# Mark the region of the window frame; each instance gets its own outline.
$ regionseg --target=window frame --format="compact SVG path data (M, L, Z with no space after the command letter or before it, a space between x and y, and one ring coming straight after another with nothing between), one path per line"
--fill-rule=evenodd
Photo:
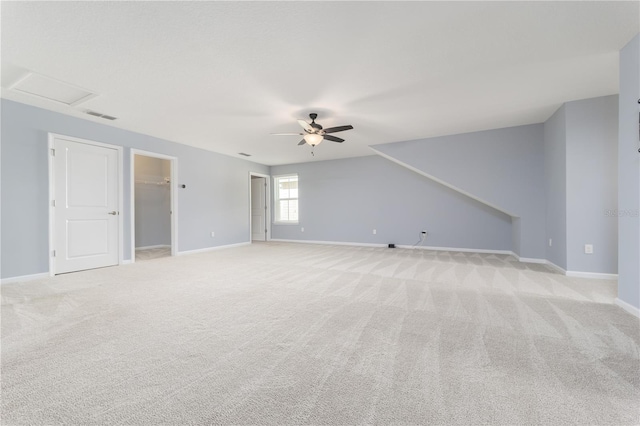
M299 208L299 187L298 188L298 196L295 198L279 198L279 179L284 178L296 177L299 186L299 174L295 173L289 173L287 174L277 175L273 176L273 198L274 202L273 217L273 224L278 225L295 225L299 224L300 217ZM294 221L295 220L286 220L288 221L279 220L280 212L280 200L296 200L298 203L298 219Z

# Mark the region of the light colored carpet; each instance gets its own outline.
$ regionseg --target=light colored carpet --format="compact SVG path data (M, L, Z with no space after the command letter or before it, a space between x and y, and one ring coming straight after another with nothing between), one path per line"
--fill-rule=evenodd
M618 425L640 423L640 327L638 320L613 304L616 282L567 278L538 265L526 265L506 256L412 250L274 243L260 243L236 248L64 275L42 281L2 285L2 424L130 424L461 424L543 424Z
M147 249L135 249L135 260L139 261L162 258L171 256L171 246L164 246L162 247L158 247Z

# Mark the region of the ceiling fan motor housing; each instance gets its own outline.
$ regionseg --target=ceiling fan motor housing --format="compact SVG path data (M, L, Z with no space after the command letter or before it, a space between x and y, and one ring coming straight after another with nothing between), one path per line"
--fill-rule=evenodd
M310 113L309 115L312 121L310 124L310 126L314 128L317 131L322 130L323 127L319 124L314 122L317 117L317 113Z

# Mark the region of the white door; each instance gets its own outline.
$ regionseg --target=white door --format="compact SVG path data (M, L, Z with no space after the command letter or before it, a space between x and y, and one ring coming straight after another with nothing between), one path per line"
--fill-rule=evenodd
M54 213L54 270L55 274L115 265L119 263L119 235L118 202L119 198L118 177L119 171L117 150L105 147L76 142L56 137L54 141Z
M258 178L251 178L251 196L252 240L262 241L266 241L266 179L262 177Z

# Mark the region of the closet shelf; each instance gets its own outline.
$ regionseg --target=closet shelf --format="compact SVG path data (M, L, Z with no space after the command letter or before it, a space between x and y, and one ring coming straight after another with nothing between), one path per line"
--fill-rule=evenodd
M135 183L138 184L156 185L163 186L167 186L171 183L167 181L162 181L160 182L156 181L152 181L136 180Z

